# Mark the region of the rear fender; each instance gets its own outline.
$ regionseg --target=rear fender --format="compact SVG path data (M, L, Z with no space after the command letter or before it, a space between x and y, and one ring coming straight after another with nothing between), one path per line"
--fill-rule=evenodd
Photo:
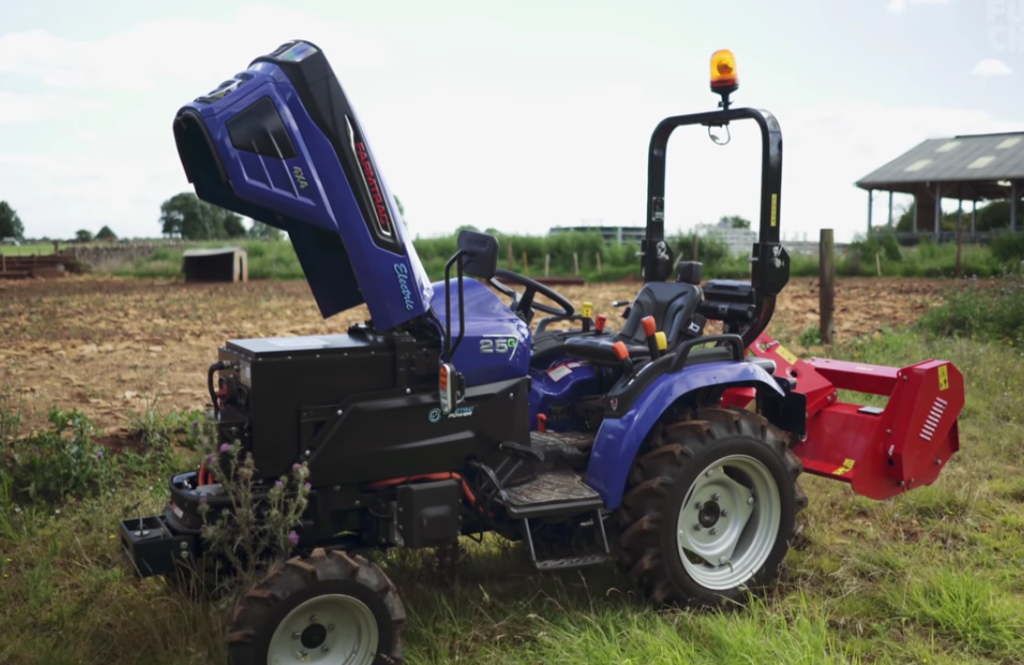
M587 484L600 494L608 510L614 510L620 505L628 475L637 454L649 433L664 412L682 398L698 390L710 387L751 387L775 393L784 398L784 393L773 376L760 367L748 362L717 362L696 365L655 378L623 416L605 418L597 434L587 472Z

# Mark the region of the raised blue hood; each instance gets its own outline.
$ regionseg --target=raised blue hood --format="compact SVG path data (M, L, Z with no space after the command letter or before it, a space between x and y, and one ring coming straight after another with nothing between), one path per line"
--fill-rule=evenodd
M287 231L321 312L325 318L366 302L375 327L383 332L428 313L433 290L356 115L322 51L310 42L292 41L253 61L249 68L179 110L172 126L182 166L200 199Z

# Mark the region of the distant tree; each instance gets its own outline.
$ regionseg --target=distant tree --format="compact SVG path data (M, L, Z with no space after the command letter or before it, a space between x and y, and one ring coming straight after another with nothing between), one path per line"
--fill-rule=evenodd
M746 229L751 229L751 222L743 217L736 215L732 216L725 216L721 217L718 223L719 227Z
M116 240L117 236L109 227L109 226L104 225L96 235L96 240Z
M268 240L280 240L283 236L282 230L259 221L254 221L253 226L249 229L248 234L250 237Z
M238 215L228 210L201 200L192 192L183 192L172 197L161 204L160 220L163 235L178 237L188 240L208 240L241 237L245 235L245 229L241 219Z
M238 215L232 212L224 210L226 214L223 218L223 225L227 238L240 238L246 236L246 230L242 222L242 218Z
M20 241L24 240L24 227L16 211L5 201L0 200L0 238L12 237Z
M76 241L81 242L88 242L92 240L93 236L92 232L86 229L81 229L76 232Z

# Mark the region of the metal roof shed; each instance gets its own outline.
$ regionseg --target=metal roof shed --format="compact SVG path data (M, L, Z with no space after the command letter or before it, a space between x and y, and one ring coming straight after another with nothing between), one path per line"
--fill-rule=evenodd
M959 199L961 217L963 200L972 201L976 212L977 201L1010 199L1011 203L1011 230L1016 230L1017 202L1021 194L1019 185L1024 181L1024 132L956 136L952 138L929 139L859 180L856 186L869 192L868 228L870 233L873 196L876 190L889 191L889 211L888 226L892 226L892 196L895 191L915 196L915 232L927 228L928 211L933 214L935 235L940 235L941 203L944 198Z

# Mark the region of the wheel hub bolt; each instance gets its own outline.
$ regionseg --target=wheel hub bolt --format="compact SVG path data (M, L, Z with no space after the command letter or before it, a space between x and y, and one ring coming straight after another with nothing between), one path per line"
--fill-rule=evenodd
M755 501L754 497L749 497L747 500L747 504L749 505L753 505Z
M724 557L720 557L719 561L720 565L725 565L727 562L727 558L723 556Z
M717 529L715 528L711 528L709 532L711 536L712 535L713 536L717 534Z
M695 507L698 510L702 510L703 508L703 503L699 502L698 502Z
M720 499L721 498L719 493L716 493L712 495L712 500L716 502L718 502Z
M713 475L713 469L709 469L706 473L706 476L709 477Z
M328 624L327 629L329 632L334 630L334 624Z
M325 646L322 646L321 650L323 653L327 653L329 652L329 648L327 645L323 645Z
M301 636L302 635L298 632L294 632L292 635L292 639L299 639Z
M729 517L729 513L727 510L723 510L722 512L721 510L721 517L725 518Z
M694 531L700 531L701 529L701 528L700 524L695 524L694 527Z
M299 657L304 660L308 657L308 653L304 650L300 650L299 653Z
M310 623L316 623L317 621L317 617L314 615L309 618Z

